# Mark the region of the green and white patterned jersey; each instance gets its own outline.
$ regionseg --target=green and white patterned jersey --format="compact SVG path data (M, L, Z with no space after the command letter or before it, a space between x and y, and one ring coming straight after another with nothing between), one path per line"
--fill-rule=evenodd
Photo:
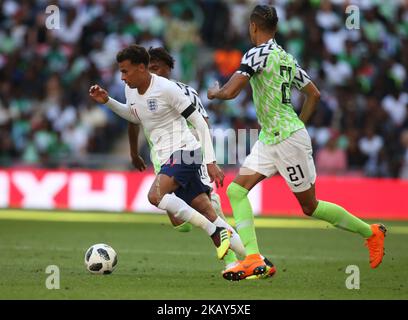
M262 130L259 135L259 140L266 144L276 144L286 139L294 132L304 127L304 123L299 118L293 108L291 101L291 89L293 85L299 90L310 82L310 78L307 74L297 63L293 56L286 52L278 45L274 39L270 39L269 41L251 49L243 56L240 67L237 72L249 77L253 93L253 98L256 109L257 118Z

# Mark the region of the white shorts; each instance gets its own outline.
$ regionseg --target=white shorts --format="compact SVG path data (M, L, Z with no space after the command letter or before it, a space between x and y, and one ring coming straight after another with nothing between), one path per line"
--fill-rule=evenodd
M307 190L315 183L316 177L316 172L312 155L312 149L311 140L306 129L304 128L295 132L288 138L278 144L270 145L265 144L258 140L254 145L250 153L245 160L242 167L250 169L268 177L275 175L278 171L286 181L293 192L302 192ZM246 174L244 168L239 174Z

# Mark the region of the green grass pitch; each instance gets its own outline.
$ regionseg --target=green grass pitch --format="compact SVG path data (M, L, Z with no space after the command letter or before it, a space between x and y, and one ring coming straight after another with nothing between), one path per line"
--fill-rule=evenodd
M309 219L256 218L258 240L261 251L276 264L278 271L274 278L267 280L246 280L238 282L228 282L221 277L222 263L218 261L211 241L201 230L195 229L189 233L178 233L171 228L166 216L160 215L43 212L0 210L0 299L210 299L408 299L408 222L384 221L389 230L386 239L386 254L382 264L376 271L369 268L367 251L360 236L329 227L325 223ZM108 243L118 252L118 265L113 274L102 276L88 273L83 264L85 250L94 243ZM60 269L60 290L48 290L45 285L47 275L44 271L48 265L57 265ZM345 283L348 276L345 271L348 265L357 265L360 270L360 290L347 290Z

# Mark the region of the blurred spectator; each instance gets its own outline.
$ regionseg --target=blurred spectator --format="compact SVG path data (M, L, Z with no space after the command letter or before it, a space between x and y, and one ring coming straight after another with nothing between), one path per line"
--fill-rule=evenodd
M326 145L331 135L331 131L327 124L325 119L325 115L323 110L318 110L312 121L310 126L308 128L309 134L313 142L313 143L316 147L316 149L319 149Z
M407 129L403 131L401 135L402 155L402 163L401 168L399 173L399 177L402 179L407 179L408 181L408 129Z
M73 44L77 42L80 38L82 34L84 26L88 23L90 16L84 12L78 14L77 7L73 6L72 7L68 7L66 13L62 15L60 23L60 28L55 30L55 37L60 40L61 43Z
M347 84L347 81L351 78L352 74L352 68L348 63L344 61L338 60L337 56L332 54L328 59L323 61L322 66L329 84L333 86L339 86Z
M113 147L126 137L126 124L103 106L95 105L88 97L88 87L95 83L105 86L114 98L124 102L123 87L115 59L117 51L135 41L145 46L165 46L176 59L176 67L172 76L195 87L208 110L213 128L233 130L215 134L224 142L215 148L225 151L232 132L239 130L259 129L249 86L234 100L223 103L207 101L206 90L215 80L226 81L239 65L242 54L252 46L248 34L248 15L255 3L247 0L198 0L150 1L144 0L108 1L102 0L54 1L60 9L60 29L47 30L45 8L50 1L25 1L7 0L0 2L0 165L16 165L53 166L66 165L67 161L112 151ZM345 27L344 6L349 2L341 0L315 0L293 1L274 1L279 17L277 42L295 57L317 85L321 93L321 100L316 112L307 124L321 169L320 163L346 163L346 169L327 169L334 174L365 174L371 176L398 176L406 178L407 165L408 95L408 6L406 1L385 1L369 0L359 1L361 29L350 30ZM295 89L292 101L295 111L299 113L304 99ZM335 143L331 137L333 130L342 133ZM118 155L128 160L127 154ZM328 161L332 156L336 161Z
M222 83L226 82L229 78L239 67L241 62L242 57L242 53L239 49L234 49L228 41L223 47L215 50L214 55L214 60L217 70L220 79Z
M350 171L354 175L362 175L363 171L362 169L368 158L368 156L364 153L363 153L359 147L358 138L359 140L359 131L354 128L353 129L349 129L343 137L345 141L347 161L349 173Z
M320 149L316 153L316 169L319 175L341 175L345 173L347 169L347 161L346 152L342 149L338 147L337 143L338 139L336 134L332 134L325 147Z
M194 18L199 14L200 10L199 7L195 6L194 2L180 1L180 3L175 3L171 8L179 14L169 20L166 30L164 32L164 39L173 55L175 55L181 66L181 74L179 78L181 81L188 82L192 81L197 71L197 65L195 61L201 39L199 32L200 26L198 20Z
M364 136L359 140L359 146L363 154L364 154L369 158L365 164L364 168L366 175L371 176L376 176L379 170L381 160L380 153L384 145L383 138L377 134L372 126L368 126L365 130Z
M323 29L328 30L332 29L340 24L340 19L339 15L334 12L333 7L330 1L328 0L323 0L321 3L319 10L317 10L316 18L316 22L319 27Z
M325 45L326 50L331 54L333 55L337 55L343 52L345 47L345 43L347 39L347 31L343 28L342 27L340 23L339 22L335 24L334 25L331 29L324 31L323 36L323 41Z
M390 94L386 95L382 101L382 105L383 109L387 112L392 121L395 126L400 127L405 121L407 116L408 102L408 93L404 92L399 92L398 90L394 89Z

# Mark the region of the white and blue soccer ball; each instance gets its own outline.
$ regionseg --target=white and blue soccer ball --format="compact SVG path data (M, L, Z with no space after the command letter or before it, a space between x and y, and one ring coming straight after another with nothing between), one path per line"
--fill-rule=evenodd
M117 254L114 249L110 246L106 244L101 243L99 244L94 244L86 251L84 259L86 269L90 272L94 274L109 274L113 272L117 264L118 259Z

